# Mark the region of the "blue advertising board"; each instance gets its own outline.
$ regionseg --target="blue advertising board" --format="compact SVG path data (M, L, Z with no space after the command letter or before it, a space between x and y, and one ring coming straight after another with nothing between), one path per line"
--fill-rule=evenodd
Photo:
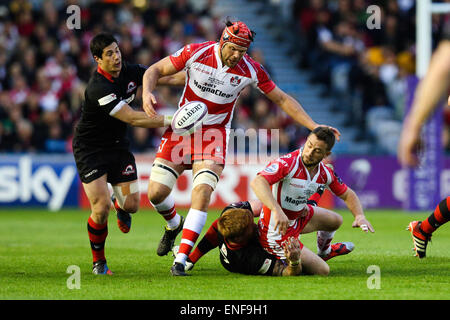
M70 206L78 206L79 202L79 181L74 160L72 155L52 156L26 155L8 156L10 155L0 155L0 206L42 206L47 208L52 211L56 211L63 207Z

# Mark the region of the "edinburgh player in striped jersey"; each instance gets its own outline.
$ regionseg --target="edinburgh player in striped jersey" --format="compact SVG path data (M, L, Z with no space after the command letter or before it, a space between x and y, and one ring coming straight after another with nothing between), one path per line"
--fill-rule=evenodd
M140 197L138 187L136 167L134 156L129 150L129 142L126 135L128 125L149 128L153 128L167 126L172 121L170 116L155 115L149 116L144 112L134 110L130 105L136 95L137 89L142 83L142 77L147 67L122 61L121 53L117 41L112 35L103 33L95 36L90 43L90 50L98 66L88 82L81 117L76 127L73 142L73 152L77 168L83 187L91 206L91 212L87 225L93 260L93 274L112 274L107 265L104 251L105 243L108 234L107 221L111 204L111 199L107 183L112 185L114 201L114 207L117 213L117 220L120 230L126 234L131 228L131 214L138 210ZM162 78L158 84L165 84Z
M262 204L259 200L254 200L229 204L222 212L219 218L214 221L196 247L191 253L186 263L186 270L191 270L201 257L218 246L220 261L224 268L231 272L253 275L282 276L294 276L304 274L310 274L327 275L329 271L328 265L321 259L301 244L297 238L288 238L282 245L286 259L280 259L276 256L268 253L261 245L258 238L257 227L253 219L261 212ZM177 251L179 247L174 247L174 255Z

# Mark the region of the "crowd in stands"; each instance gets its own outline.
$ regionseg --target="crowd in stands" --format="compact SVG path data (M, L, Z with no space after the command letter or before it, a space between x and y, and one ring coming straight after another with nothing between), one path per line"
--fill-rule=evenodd
M45 153L70 153L73 130L79 118L86 85L92 72L97 68L89 49L89 41L98 32L110 32L118 39L123 59L135 63L140 63L147 66L176 51L186 43L217 40L224 23L209 13L214 1L206 1L202 8L193 8L187 0L167 1L86 1L11 0L0 6L0 152L22 153L26 152ZM132 128L130 132L133 151L144 152L153 150L159 143L161 131ZM162 112L173 113L177 106L180 88L166 88L158 89L158 111ZM72 4L80 6L80 28L69 29L67 20L70 15L66 10ZM142 106L141 100L135 100L134 107Z
M224 26L224 18L214 14L214 0L195 1L183 0L158 0L138 1L124 0L83 1L11 0L0 6L0 152L17 153L31 152L40 153L70 153L73 130L79 118L86 85L90 75L97 67L89 49L89 41L97 32L111 32L118 39L123 58L127 61L149 65L174 52L187 43L217 40ZM326 85L328 94L336 100L335 111L348 114L348 124L360 123L361 135L370 137L389 153L393 154L404 109L406 76L414 74L415 27L414 0L381 0L381 28L369 29L366 23L369 15L366 11L369 1L361 0L310 0L306 1L291 1L296 31L304 43L302 53L302 67L310 69L315 76L312 81ZM288 152L308 133L294 125L274 106L254 88L246 88L238 101L232 126L244 129L255 128L280 129L280 152ZM133 152L153 152L160 142L161 129L130 128L130 134ZM157 112L170 114L176 110L181 88L160 87L157 92ZM79 28L69 29L67 7L74 4L81 8L81 24ZM433 38L438 40L446 16L433 16ZM270 63L265 65L263 53L256 47L251 47L249 52L255 60L263 63L270 72ZM134 106L139 108L142 103L136 98ZM445 139L446 148L450 148L450 138ZM392 140L385 138L390 131Z
M360 137L372 140L384 153L395 154L407 98L407 82L409 77L415 74L415 28L415 0L393 0L377 1L355 0L308 0L310 1L295 1L293 17L297 31L306 44L302 48L302 67L310 69L315 76L312 80L327 87L325 92L335 99L334 112L346 112L349 125L358 124ZM440 38L445 24L450 22L450 15L432 15L432 36L434 49ZM444 125L443 142L445 149L450 152L450 110L446 107L443 118Z

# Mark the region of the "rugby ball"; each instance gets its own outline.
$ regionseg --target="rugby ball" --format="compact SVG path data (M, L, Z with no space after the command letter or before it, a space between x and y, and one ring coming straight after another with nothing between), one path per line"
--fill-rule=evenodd
M173 132L179 135L189 135L195 132L202 124L204 120L208 114L208 110L206 104L202 102L198 101L192 101L180 107L174 115L172 121L171 125Z

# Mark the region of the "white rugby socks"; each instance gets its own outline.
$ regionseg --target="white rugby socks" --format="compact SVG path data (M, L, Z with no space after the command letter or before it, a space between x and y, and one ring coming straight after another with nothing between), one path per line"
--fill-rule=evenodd
M173 229L177 228L179 224L181 219L180 215L177 214L175 207L175 202L174 197L170 193L161 203L156 205L150 202L155 209L167 222L167 228L169 229Z
M331 249L330 245L333 238L336 232L337 231L330 231L332 232L326 231L318 231L317 234L317 254L320 256L326 256L330 253Z
M175 262L185 264L185 263L201 232L206 222L207 216L207 212L202 211L191 208L188 213L185 220L183 229L182 233L182 237L178 253L175 259Z

